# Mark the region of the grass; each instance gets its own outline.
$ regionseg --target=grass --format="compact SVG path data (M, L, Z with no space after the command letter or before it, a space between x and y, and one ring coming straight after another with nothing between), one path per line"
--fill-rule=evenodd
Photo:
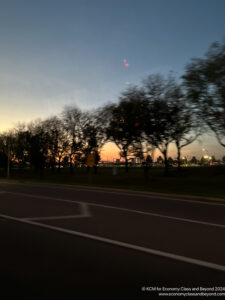
M225 167L189 167L184 169L179 173L176 168L171 168L167 177L166 175L165 177L163 168L154 168L150 170L148 178L146 178L143 168L130 168L127 174L123 168L118 168L118 174L114 176L111 168L98 168L97 174L94 174L93 170L88 173L86 168L78 168L74 169L74 174L70 174L68 169L61 169L60 172L45 169L43 174L35 173L28 169L26 170L12 170L10 179L26 182L37 182L63 184L79 185L114 188L163 193L180 194L199 196L214 197L225 198ZM4 178L3 170L0 174L0 178Z

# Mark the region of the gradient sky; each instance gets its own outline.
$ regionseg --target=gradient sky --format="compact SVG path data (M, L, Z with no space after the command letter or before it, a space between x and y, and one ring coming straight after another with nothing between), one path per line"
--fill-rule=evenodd
M211 43L215 41L220 41L224 39L225 17L225 0L73 0L0 0L0 131L10 128L18 121L29 121L39 117L43 118L60 113L64 106L75 104L83 109L90 109L111 101L116 102L120 93L129 84L140 84L143 78L150 74L158 72L166 74L172 69L178 77L183 73L185 65L189 62L192 57L202 57ZM193 153L204 147L210 152L223 154L224 148L218 147L213 139L205 137L203 141L192 146ZM124 66L123 59L127 59L129 67Z

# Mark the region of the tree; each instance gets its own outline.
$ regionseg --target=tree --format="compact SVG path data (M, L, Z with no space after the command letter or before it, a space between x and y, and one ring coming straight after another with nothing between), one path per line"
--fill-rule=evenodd
M167 175L169 166L168 159L168 150L169 144L173 142L174 138L174 125L176 121L176 107L172 101L173 85L171 84L172 80L170 76L166 79L162 76L157 74L155 75L151 75L144 81L144 85L146 93L148 100L148 106L145 115L145 121L144 132L146 140L152 145L159 149L163 155L164 159L165 171Z
M5 173L6 172L7 168L8 157L7 156L1 149L0 151L0 170L1 168L5 169Z
M171 74L166 78L158 74L149 76L144 82L145 87L149 102L149 111L146 122L146 129L145 131L148 141L160 150L164 157L165 173L167 173L169 164L167 156L169 144L175 142L177 149L177 153L178 171L181 167L181 149L194 141L198 135L195 131L197 127L193 119L190 109L186 104L181 85L176 81L175 77Z
M195 156L193 156L190 161L192 164L198 164L198 162L199 162Z
M109 123L106 129L106 134L107 138L115 143L118 147L121 153L121 155L125 160L125 167L128 172L128 156L133 152L135 143L139 143L142 137L143 118L142 118L144 110L146 109L146 100L144 92L136 87L132 87L125 91L121 96L118 105L114 104L108 106L109 114Z
M81 111L81 110L76 107L66 106L63 111L62 114L63 127L66 133L66 138L68 142L68 148L67 152L69 157L70 172L73 173L73 166L74 162L80 158L82 154L83 146L83 115Z
M210 157L206 155L207 156L202 156L200 160L201 165L209 165L211 161L211 158Z
M91 152L94 153L95 157L95 171L97 171L97 165L100 159L100 151L104 144L106 140L105 128L103 124L105 123L104 116L102 110L97 110L91 113L87 111L84 115L83 113L84 118L83 127L83 149L84 159L86 160L88 156Z
M28 125L28 129L26 132L26 140L27 144L26 149L28 157L28 159L31 165L34 169L36 171L40 171L41 174L46 164L46 161L48 157L49 145L49 140L50 140L49 136L44 127L42 122L40 120L36 120L36 121L29 124Z
M66 153L68 146L68 142L66 138L66 132L64 131L63 124L62 120L55 116L49 118L42 122L42 125L48 138L48 153L49 163L53 170L56 166L58 163L58 171L60 171L60 169L63 157Z
M173 120L172 129L172 133L173 139L177 148L177 156L178 170L182 169L181 168L181 149L187 146L192 143L197 139L201 132L200 127L197 120L193 115L191 107L186 103L186 101L182 86L180 85L172 75L169 75L167 82L167 86L166 97L170 107L172 115Z
M15 157L15 134L13 131L9 131L9 132L1 134L0 139L0 148L2 153L3 165L6 163L5 159L7 158L7 178L11 177L10 176L10 172L12 163L12 161Z
M18 165L19 168L24 168L28 162L27 143L27 128L25 124L18 124L16 128L15 129L15 142L14 147L15 155Z
M168 157L168 164L172 166L174 163L174 159L172 157Z
M173 112L170 107L168 102L165 100L161 100L154 103L154 107L152 108L154 115L154 121L152 124L152 135L151 132L148 136L149 138L149 142L159 149L162 154L163 154L164 160L165 170L165 174L169 173L168 172L169 165L168 160L168 149L169 145L173 142L174 138L173 137L173 124L174 126Z
M164 162L163 158L161 157L163 156L158 156L156 161L158 165L159 164L163 164Z
M225 148L225 43L220 43L216 42L211 45L204 58L198 59L192 59L192 62L187 65L185 73L183 76L187 94L187 98L191 103L193 110L202 121L202 123L205 123L215 134L219 143Z

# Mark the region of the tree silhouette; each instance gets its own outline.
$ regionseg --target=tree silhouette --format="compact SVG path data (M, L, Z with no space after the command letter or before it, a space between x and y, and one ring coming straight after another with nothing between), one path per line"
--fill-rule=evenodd
M194 142L201 133L201 128L197 119L193 116L191 108L186 104L185 97L183 93L182 88L176 81L174 78L171 78L169 84L169 90L166 95L168 101L170 106L173 120L173 124L171 124L173 131L172 133L173 139L177 148L177 156L178 170L182 169L181 168L181 149Z
M147 141L152 145L159 149L163 155L164 159L165 170L165 174L167 174L169 165L168 162L168 150L169 144L174 141L174 127L176 120L176 112L177 108L171 100L172 96L173 88L174 84L171 76L166 79L162 76L158 74L149 76L144 82L144 85L148 99L148 106L145 114L144 131Z
M136 87L132 87L125 91L120 98L118 105L114 105L108 106L110 113L110 120L109 125L106 129L107 138L113 141L117 145L121 152L121 156L125 159L125 167L128 172L128 157L133 151L135 143L140 142L143 124L142 115L144 110L146 106L146 101L145 94L141 90Z
M46 134L48 138L48 156L50 168L51 166L53 170L54 170L57 164L58 166L58 171L60 171L60 169L63 157L66 153L68 146L68 142L66 138L66 132L63 127L63 123L62 120L55 116L50 118L49 118L42 122L42 125Z
M67 136L68 146L67 153L69 157L70 172L73 173L73 165L77 158L78 162L82 154L83 146L83 115L81 111L81 110L76 107L65 107L62 113L62 115L63 127L65 131Z
M220 145L225 146L225 70L225 43L220 43L216 42L211 45L204 58L191 60L193 61L186 66L186 71L183 77L187 93L187 99L189 99L191 103L193 111L197 114L198 118L201 118L202 122L208 125L210 129L214 132Z

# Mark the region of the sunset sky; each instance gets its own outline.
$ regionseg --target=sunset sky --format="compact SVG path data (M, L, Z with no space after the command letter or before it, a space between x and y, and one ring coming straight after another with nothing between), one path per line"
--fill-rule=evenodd
M172 69L178 78L184 71L184 67L192 57L202 57L212 42L224 40L225 35L224 0L69 0L0 0L0 131L6 130L13 127L18 121L26 122L39 118L43 118L60 113L65 105L76 105L82 109L89 109L98 107L110 101L116 102L121 91L131 84L141 84L142 79L150 74L157 73L168 74ZM225 149L219 146L215 139L205 136L184 150L182 154L190 156L201 156L205 150L211 155L221 156L225 154ZM115 157L118 151L110 146L106 146L103 155L105 159ZM123 62L126 58L128 65Z

